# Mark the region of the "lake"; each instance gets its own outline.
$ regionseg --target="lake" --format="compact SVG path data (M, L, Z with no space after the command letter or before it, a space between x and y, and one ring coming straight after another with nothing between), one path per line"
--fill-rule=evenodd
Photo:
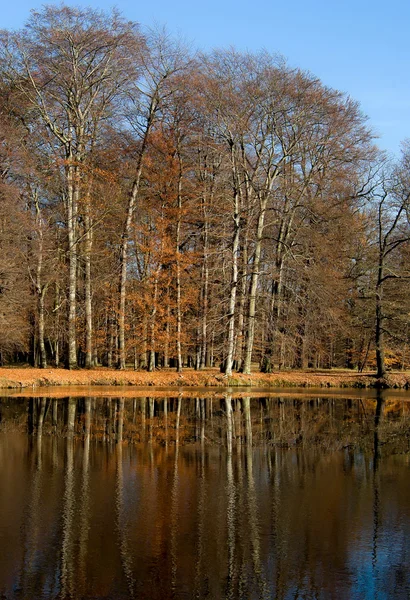
M0 599L186 599L379 599L410 598L410 393L343 390L245 392L241 390L125 390L94 389L82 390L44 390L42 397L31 394L3 396L0 401Z

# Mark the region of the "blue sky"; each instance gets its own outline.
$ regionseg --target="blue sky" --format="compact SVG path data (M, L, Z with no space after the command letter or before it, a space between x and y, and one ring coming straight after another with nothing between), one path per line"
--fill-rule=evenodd
M180 36L196 48L205 50L233 46L239 50L257 51L263 48L272 53L281 53L291 66L303 68L317 76L327 85L347 93L359 102L363 111L369 118L369 124L380 137L378 145L391 154L400 155L400 141L410 137L410 0L313 0L309 1L235 0L163 0L136 2L129 0L90 0L82 2L67 0L66 4L98 7L104 9L116 6L127 19L139 22L142 26L165 25L170 32ZM36 0L18 0L8 3L2 12L2 27L16 29L22 27L32 8L39 8L45 2Z

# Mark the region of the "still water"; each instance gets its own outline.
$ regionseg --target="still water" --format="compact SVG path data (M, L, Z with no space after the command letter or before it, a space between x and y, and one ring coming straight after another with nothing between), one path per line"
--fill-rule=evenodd
M209 394L198 397L130 397L123 397L5 397L0 400L0 599L245 599L409 599L410 588L410 396L308 396L294 393L280 396L251 397L238 394Z

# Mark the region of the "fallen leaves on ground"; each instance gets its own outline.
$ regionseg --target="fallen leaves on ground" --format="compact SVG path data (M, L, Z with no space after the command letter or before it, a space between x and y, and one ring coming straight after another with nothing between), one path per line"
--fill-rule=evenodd
M389 373L387 380L378 383L373 373L360 373L344 370L333 370L277 371L270 374L255 372L249 375L237 373L227 377L216 369L207 369L199 371L187 369L180 373L170 369L161 369L154 372L127 370L122 371L105 368L69 370L52 368L47 369L4 367L0 369L0 388L34 388L52 386L112 386L167 387L234 387L238 386L251 387L329 387L349 387L376 387L377 383L382 387L410 388L410 374L402 372Z

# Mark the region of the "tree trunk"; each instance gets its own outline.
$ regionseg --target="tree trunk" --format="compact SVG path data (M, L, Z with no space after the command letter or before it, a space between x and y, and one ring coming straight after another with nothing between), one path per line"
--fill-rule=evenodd
M204 231L203 262L201 275L202 281L202 307L201 330L201 354L200 369L205 368L208 349L207 347L208 343L207 337L208 319L208 308L209 300L208 296L209 292L209 276L208 253L208 222L205 218L204 225Z
M261 254L263 233L267 202L267 197L264 197L260 202L260 208L257 225L257 232L255 249L252 267L251 283L249 300L248 327L248 332L245 355L244 368L243 370L245 374L250 374L251 370L251 365L255 328L256 306L257 289L259 277L260 260Z
M158 285L159 271L157 271L155 276L154 287L154 292L149 326L150 336L149 344L150 346L149 352L148 371L152 373L155 369L155 354L156 340L155 329L157 309L158 289Z
M165 333L164 354L164 358L163 363L164 368L169 368L169 357L170 335L170 320L171 316L170 295L170 290L168 285L166 297L167 299L166 318L166 322L165 326L166 328Z
M235 317L236 299L238 280L238 256L240 236L240 216L239 195L238 176L236 168L233 147L231 149L232 170L233 184L233 216L234 228L232 240L232 269L228 315L228 329L227 348L226 363L224 371L226 375L231 376L234 356L235 324Z
M247 296L247 287L248 289L247 278L248 252L248 236L246 232L243 245L242 254L242 269L241 274L240 297L238 312L238 320L236 342L236 349L235 353L237 364L237 370L242 373L244 369L243 357L245 346L245 308Z
M77 280L77 243L76 234L77 228L76 224L77 216L77 202L78 192L75 180L76 174L73 165L69 163L67 174L67 219L68 241L69 279L69 299L68 322L68 347L67 368L72 369L77 367L76 327L76 302ZM73 157L71 156L67 159L72 163Z
M85 312L86 348L85 367L90 369L93 365L92 344L92 336L93 332L92 321L92 302L91 279L91 255L92 241L91 222L89 214L86 214L84 218L85 220L85 247L84 251L85 255ZM87 212L89 209L87 206Z
M204 191L202 202L203 226L203 261L201 274L202 284L201 294L202 304L201 333L201 352L200 369L205 368L207 366L207 355L209 355L208 346L208 321L209 299L209 221L206 203L206 191ZM212 205L213 193L213 182L210 193L210 202Z
M383 324L384 324L382 287L383 271L382 264L379 264L378 276L378 280L376 288L376 317L375 336L376 354L377 374L377 378L384 378L386 375L385 359L384 340L384 335Z
M54 333L55 341L55 366L58 368L60 360L60 343L59 339L60 337L59 333L60 317L60 290L58 282L55 285L55 295L54 310L56 314L55 321L55 335Z
M40 293L38 297L38 333L39 339L40 361L40 368L47 369L47 357L45 348L44 333L45 326L44 319L44 306L45 292L45 288L43 288Z
M40 368L47 368L47 359L44 334L45 328L45 315L44 304L47 285L42 285L43 255L43 225L37 196L35 200L36 217L36 221L38 236L38 249L37 258L36 281L35 280L38 303L37 301L38 311L38 339L40 355Z
M177 314L176 342L177 356L177 372L182 372L182 352L181 345L182 323L181 300L181 273L180 250L181 223L182 213L181 215L182 207L182 167L181 158L179 155L179 167L178 190L177 206L178 210L176 230L176 282L177 308L176 306Z
M107 320L107 367L111 368L113 363L113 358L114 336L114 319L112 315L112 311L111 308L108 309Z

